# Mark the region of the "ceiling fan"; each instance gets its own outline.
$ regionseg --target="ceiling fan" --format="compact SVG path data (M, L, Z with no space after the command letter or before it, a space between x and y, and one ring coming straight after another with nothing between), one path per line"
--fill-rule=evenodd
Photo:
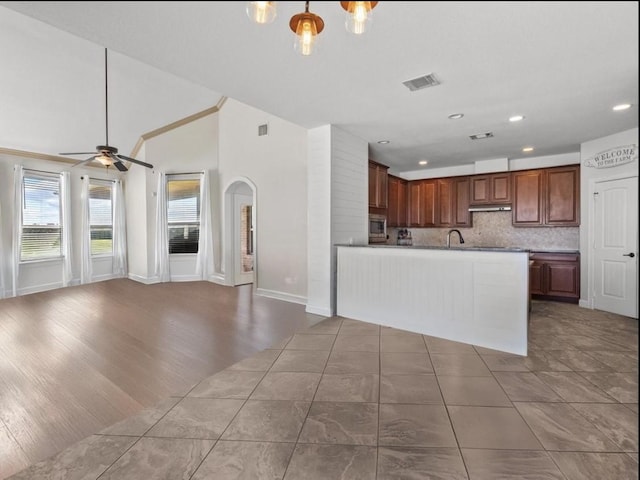
M92 156L73 165L73 167L87 163L96 160L103 164L107 168L112 165L120 171L124 172L128 170L127 166L122 161L126 161L149 168L153 168L153 165L118 153L118 149L116 147L109 145L108 138L108 74L107 76L108 69L107 48L105 48L105 144L96 146L96 152L82 152L60 153L59 155L71 156L74 155L92 155Z

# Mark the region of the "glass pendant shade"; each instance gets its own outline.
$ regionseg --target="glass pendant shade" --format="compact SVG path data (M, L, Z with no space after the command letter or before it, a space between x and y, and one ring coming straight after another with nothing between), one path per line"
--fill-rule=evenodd
M101 163L104 166L108 167L112 165L113 163L112 159L108 156L103 154L101 155L96 157L95 159Z
M276 18L276 2L266 1L256 1L247 3L246 11L249 18L254 22L260 24L265 24L270 23Z
M372 22L372 17L371 10L375 7L378 2L364 1L351 1L347 2L340 2L343 8L347 11L345 25L347 31L359 35L364 33Z
M306 2L305 12L293 16L290 20L290 29L295 33L296 37L294 47L297 52L305 56L311 55L316 44L318 35L324 28L324 21L319 16L309 12L309 2Z

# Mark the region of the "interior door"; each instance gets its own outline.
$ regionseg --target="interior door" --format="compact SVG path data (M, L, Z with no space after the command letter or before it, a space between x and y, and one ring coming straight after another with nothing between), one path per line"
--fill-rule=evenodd
M594 195L595 211L594 238L594 308L631 317L638 318L637 250L638 246L638 177L632 177L608 181L596 182Z
M239 285L253 283L254 279L254 264L253 243L254 239L253 230L253 214L252 210L253 196L238 193L234 195L234 240L235 246L234 251L235 279L235 285Z

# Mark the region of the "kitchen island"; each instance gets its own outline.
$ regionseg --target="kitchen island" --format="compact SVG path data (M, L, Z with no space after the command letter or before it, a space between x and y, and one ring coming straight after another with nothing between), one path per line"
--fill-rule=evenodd
M341 316L456 341L521 355L527 355L527 331L529 308L529 250L513 248L447 247L416 247L377 245L337 245L337 314Z

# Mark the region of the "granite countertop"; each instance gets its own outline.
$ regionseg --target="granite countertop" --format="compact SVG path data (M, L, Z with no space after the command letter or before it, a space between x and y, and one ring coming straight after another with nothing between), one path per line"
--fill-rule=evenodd
M470 247L458 246L458 245L449 247L443 246L410 246L400 245L378 244L337 244L334 246L345 247L355 247L378 248L397 248L402 249L425 250L445 250L468 251L480 251L503 252L528 252L531 250L527 249L514 247L476 247L468 246Z

